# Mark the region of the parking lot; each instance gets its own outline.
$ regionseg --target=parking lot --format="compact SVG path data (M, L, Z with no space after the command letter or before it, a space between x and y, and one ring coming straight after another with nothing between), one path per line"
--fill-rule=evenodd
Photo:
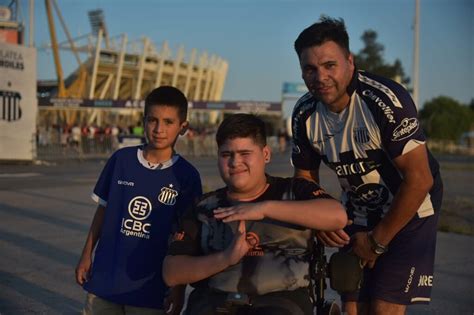
M81 288L74 283L74 268L80 254L95 208L90 194L98 174L104 164L104 160L64 160L58 163L52 162L35 165L0 165L0 311L1 315L12 314L76 314L80 312L85 295ZM474 314L474 272L473 237L469 236L440 232L438 236L438 244L432 305L409 308L409 314ZM472 162L468 161L466 167L453 167L448 160L443 175L447 200L462 198L468 203L467 208L472 213L472 182L474 171L469 169ZM191 159L201 173L205 189L210 190L222 186L213 157ZM291 176L291 168L288 155L276 155L269 168L269 173L281 176ZM334 176L326 169L321 169L323 184L328 191L338 195L338 185ZM466 219L472 227L472 214L468 214ZM333 292L329 296L335 296Z

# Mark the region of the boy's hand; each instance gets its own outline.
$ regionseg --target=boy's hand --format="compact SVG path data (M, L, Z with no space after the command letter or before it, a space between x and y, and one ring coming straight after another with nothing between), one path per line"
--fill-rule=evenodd
M78 263L75 270L76 280L77 283L82 286L88 279L89 277L90 268L92 263L92 260L90 256L84 257L86 256L82 255Z
M263 212L264 203L247 203L245 204L240 204L235 206L224 208L219 208L214 210L214 217L217 219L222 219L224 223L242 220L262 220L265 216Z
M350 240L349 236L345 231L341 229L342 230L332 231L317 231L316 235L319 241L321 241L325 246L332 247L338 247L340 248L344 246L349 244ZM352 220L348 220L347 226L352 224Z
M249 251L250 247L246 240L246 232L245 221L241 220L239 224L238 228L235 234L232 242L229 246L224 253L227 257L229 266L237 264L248 251Z

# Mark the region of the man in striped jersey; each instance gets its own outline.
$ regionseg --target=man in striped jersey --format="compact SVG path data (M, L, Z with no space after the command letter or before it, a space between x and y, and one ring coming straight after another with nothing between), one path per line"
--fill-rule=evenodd
M359 291L341 295L347 314L405 314L406 305L417 303L429 303L433 280L433 269L436 239L436 228L442 196L442 184L437 163L425 146L425 137L418 122L416 107L406 89L394 81L365 72L356 69L349 47L349 38L343 21L323 16L320 21L306 28L295 41L295 49L299 58L303 79L309 91L297 101L292 118L293 145L292 162L295 168L295 176L319 181L319 167L322 159L337 175L342 189L342 201L353 224L338 232L319 232L318 237L325 245L339 247L343 250L351 250L360 257L365 266L363 285Z

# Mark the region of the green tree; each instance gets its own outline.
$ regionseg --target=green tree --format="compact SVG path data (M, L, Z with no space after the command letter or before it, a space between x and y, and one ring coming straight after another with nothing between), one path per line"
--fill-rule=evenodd
M474 125L474 111L468 106L466 106L451 98L446 96L439 96L425 103L419 114L424 130L429 138L440 140L452 140L457 142L462 134L470 130Z
M358 54L354 55L355 64L359 69L368 71L372 73L393 79L398 80L406 86L410 81L410 78L406 76L402 65L399 59L396 59L393 64L388 63L385 61L383 56L384 52L384 46L377 42L377 33L373 30L366 30L361 37L365 47L361 49Z

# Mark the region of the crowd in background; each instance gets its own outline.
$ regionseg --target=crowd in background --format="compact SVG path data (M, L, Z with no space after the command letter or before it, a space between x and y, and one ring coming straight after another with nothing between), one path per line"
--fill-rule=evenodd
M92 125L63 125L39 126L36 133L37 155L39 159L51 159L77 157L107 157L119 148L130 145L137 145L144 141L143 134L143 126L140 124L126 127L114 125L106 125L102 126ZM216 126L200 126L202 127L189 128L184 136L178 138L176 145L177 151L186 156L196 157L207 156L214 156L217 151L215 143L215 138ZM275 153L279 152L283 153L288 151L288 136L283 128L274 136L269 136L269 143Z

